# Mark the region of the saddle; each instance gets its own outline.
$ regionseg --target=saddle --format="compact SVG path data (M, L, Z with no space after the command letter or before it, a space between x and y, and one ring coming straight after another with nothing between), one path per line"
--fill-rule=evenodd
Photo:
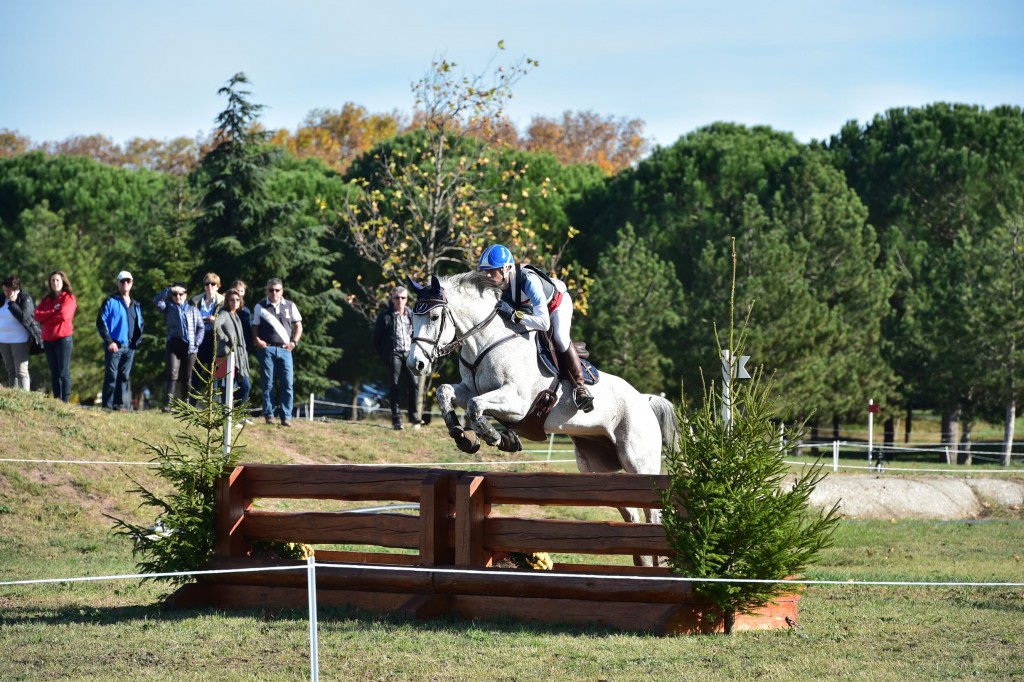
M557 403L561 379L572 380L568 376L563 376L558 365L552 337L549 333L541 334L536 334L538 353L538 363L554 375L553 383L536 396L526 416L518 422L510 423L499 420L503 425L529 440L542 441L546 439L544 424L547 417ZM589 353L584 342L572 342L576 347L584 374L585 384L590 385L597 383L600 377L597 369L589 360Z

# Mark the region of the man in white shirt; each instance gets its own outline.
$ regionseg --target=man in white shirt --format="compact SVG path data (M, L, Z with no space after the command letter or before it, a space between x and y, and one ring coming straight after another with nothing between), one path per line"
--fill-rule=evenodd
M292 354L302 335L302 319L295 304L283 297L283 282L277 278L272 278L267 283L265 299L256 305L253 311L252 328L253 339L259 363L264 417L266 424L274 424L275 411L282 426L290 427L294 403L293 382L294 375ZM274 404L274 389L275 378L278 386L276 408Z

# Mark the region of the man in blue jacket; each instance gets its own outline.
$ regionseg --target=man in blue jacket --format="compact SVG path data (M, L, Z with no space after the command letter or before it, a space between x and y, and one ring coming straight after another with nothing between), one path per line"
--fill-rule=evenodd
M130 375L135 351L142 342L143 318L140 304L129 295L134 281L129 271L121 271L116 278L118 289L105 300L97 315L96 325L105 349L105 368L102 395L102 408L123 411L128 410L131 404Z

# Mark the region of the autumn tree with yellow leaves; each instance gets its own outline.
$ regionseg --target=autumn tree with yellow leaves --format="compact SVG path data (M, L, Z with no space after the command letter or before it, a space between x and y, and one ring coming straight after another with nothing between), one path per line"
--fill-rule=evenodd
M441 57L413 87L417 110L413 132L382 144L352 167L349 193L337 212L351 246L360 257L380 268L380 279L359 280L354 291L346 292L349 305L369 319L374 316L389 287L410 277L422 282L432 274L463 270L474 265L481 250L489 243L503 242L521 258L554 270L564 242L575 233L571 228L547 231L546 224L528 221L531 202L559 191L548 177L530 177L529 161L507 143L510 126L504 111L515 84L538 64L528 57L479 75L460 75L454 62Z

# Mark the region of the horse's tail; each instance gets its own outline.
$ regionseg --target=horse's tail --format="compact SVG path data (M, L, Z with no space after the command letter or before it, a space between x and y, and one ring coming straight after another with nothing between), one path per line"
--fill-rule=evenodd
M672 403L664 397L647 394L649 404L657 419L661 430L663 447L668 447L673 452L678 451L679 445L680 431L675 409Z

